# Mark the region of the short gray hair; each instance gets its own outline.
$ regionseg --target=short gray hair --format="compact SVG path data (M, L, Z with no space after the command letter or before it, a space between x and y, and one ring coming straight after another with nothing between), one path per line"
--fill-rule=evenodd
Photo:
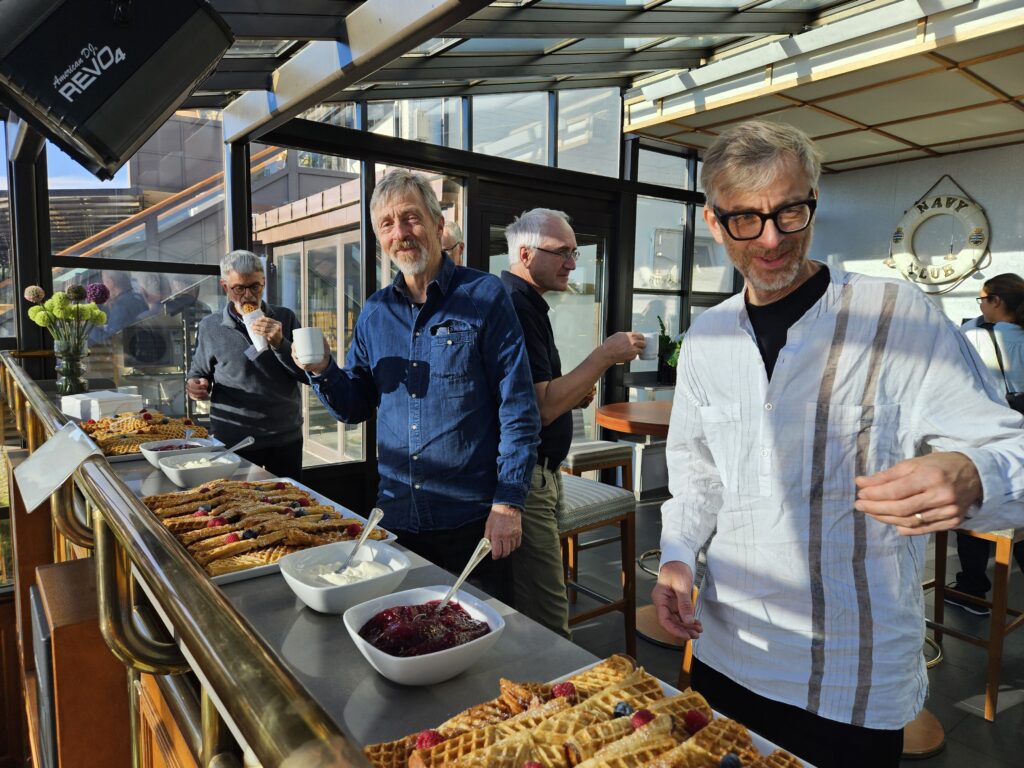
M774 181L783 162L790 158L795 159L806 173L813 191L817 191L821 167L821 152L804 132L788 124L759 120L751 120L731 127L718 136L706 152L703 159L702 182L708 206L714 206L719 197L734 190L757 191L764 189Z
M222 278L226 278L230 272L235 272L239 274L260 273L264 273L264 269L262 261L257 255L250 251L238 249L228 253L220 260L220 273Z
M570 223L570 218L564 211L542 208L535 208L523 213L505 228L505 235L508 246L510 264L515 265L519 260L519 251L521 247L536 248L541 244L542 230L549 220L555 219Z
M370 202L371 219L375 232L377 228L376 214L379 207L398 197L406 195L411 191L415 191L427 208L435 224L442 218L442 210L437 198L429 182L422 175L402 169L395 169L383 177L375 186Z
M455 221L447 221L445 225L445 232L457 243L462 243L464 235L460 226Z

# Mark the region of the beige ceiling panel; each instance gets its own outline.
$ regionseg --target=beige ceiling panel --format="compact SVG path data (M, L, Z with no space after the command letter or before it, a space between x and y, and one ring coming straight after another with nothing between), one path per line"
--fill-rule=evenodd
M885 86L838 98L821 100L818 104L827 109L854 118L871 125L968 106L993 99L992 94L953 71L947 71Z
M906 144L868 131L861 131L854 133L820 140L816 143L825 154L825 161L829 163L847 159L908 149Z
M1024 130L1024 111L1007 104L1000 104L987 107L964 111L942 116L917 120L886 127L886 131L923 146L952 141L966 141L991 134Z
M668 137L686 130L685 126L680 126L670 122L664 122L643 129L640 134L660 138Z
M982 149L988 147L1009 145L1017 143L1024 143L1024 129L1022 131L1007 135L995 136L983 139L979 139L974 141L962 141L947 145L943 145L934 147L936 151L946 154L977 149Z
M991 53L1020 47L1024 42L1024 28L1018 27L1005 31L941 48L936 52L957 62L966 61L984 56Z
M858 168L875 166L908 160L921 159L928 156L925 152L918 150L910 150L908 151L873 157L867 157L848 161L832 163L825 163L830 170L837 171L851 170Z
M687 116L683 120L687 125L700 127L732 122L753 116L787 109L791 104L785 100L774 96L766 96Z
M857 127L850 122L832 117L810 107L795 107L784 111L763 116L765 120L792 125L800 129L813 138L848 131Z
M841 93L909 77L922 72L937 69L938 65L920 56L916 56L894 61L842 75L795 87L786 91L788 95L803 101L817 100Z
M1024 95L1024 52L971 66L970 71L1005 93L1017 97Z

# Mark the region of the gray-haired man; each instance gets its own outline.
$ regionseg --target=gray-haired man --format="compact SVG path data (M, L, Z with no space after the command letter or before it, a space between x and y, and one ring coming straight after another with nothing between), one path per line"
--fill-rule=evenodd
M186 384L187 394L194 400L211 400L211 434L229 445L251 434L256 442L239 455L281 477L300 478L302 465L301 404L298 383L308 383L307 375L294 364L291 355L291 339L298 322L292 310L261 301L266 279L261 259L249 251L238 250L228 253L221 261L221 283L228 300L222 312L210 314L199 323L197 342ZM254 308L261 308L264 316L253 321L247 330L241 316ZM270 348L259 353L252 342L249 331L267 339Z

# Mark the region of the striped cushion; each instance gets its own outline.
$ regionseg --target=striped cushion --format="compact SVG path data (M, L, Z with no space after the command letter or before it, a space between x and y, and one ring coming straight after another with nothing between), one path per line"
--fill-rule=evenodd
M574 439L572 443L568 454L563 462L563 466L571 470L590 466L609 463L623 463L632 459L633 451L633 444L601 440L586 440L578 441Z
M621 516L635 509L636 501L632 492L618 487L563 473L562 478L564 501L556 516L559 531L564 532Z

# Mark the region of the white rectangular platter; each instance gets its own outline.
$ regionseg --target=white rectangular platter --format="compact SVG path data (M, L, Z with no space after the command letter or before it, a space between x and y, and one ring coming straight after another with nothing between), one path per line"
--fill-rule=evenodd
M753 745L763 754L766 755L779 748L778 746L748 728ZM598 661L574 671L566 674L549 682L554 683L561 682L590 668L602 662ZM673 696L682 692L673 686L660 680L658 680L666 696ZM811 764L801 759L801 763L807 768L815 768ZM715 710L712 710L715 718L719 718L723 716Z
M212 582L219 585L260 577L267 574L278 572L280 568L276 562L239 571L211 577ZM357 514L299 482L290 478L278 478L282 482L286 482L306 492L319 504L331 507L348 517L353 517L365 525L368 519ZM396 535L388 531L384 541L391 542L397 539Z

